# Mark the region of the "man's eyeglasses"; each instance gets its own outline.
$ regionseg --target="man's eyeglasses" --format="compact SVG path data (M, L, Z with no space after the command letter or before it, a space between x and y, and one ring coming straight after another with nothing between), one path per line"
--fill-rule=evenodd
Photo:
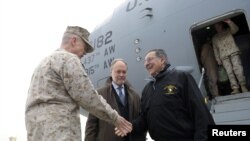
M144 63L153 61L155 59L159 57L148 57L148 58L144 60Z

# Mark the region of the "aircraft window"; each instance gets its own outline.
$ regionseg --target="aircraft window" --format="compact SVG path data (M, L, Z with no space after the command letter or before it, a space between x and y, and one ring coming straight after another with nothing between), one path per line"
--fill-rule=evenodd
M133 42L136 44L139 44L140 40L141 39L137 39Z
M204 61L203 63L202 56L205 56L209 53L202 53L202 47L207 46L204 48L209 48L211 51L212 45L211 41L212 37L216 34L216 32L214 28L214 24L220 21L223 21L227 19L231 19L239 28L239 30L235 35L234 33L233 37L237 45L241 52L240 56L246 81L246 86L249 91L250 87L250 64L248 60L250 60L250 36L248 24L244 13L242 12L231 12L234 14L226 14L225 16L221 16L221 14L219 18L214 18L213 20L209 20L206 22L202 22L202 24L198 24L194 25L191 29L191 33L194 47L195 48L196 56L201 72L204 65ZM209 97L211 100L214 96L213 97L213 93L213 88L211 92L211 86L208 84L211 84L211 78L213 74L208 74L212 72L208 72L205 68L205 73L203 81L204 84ZM228 82L222 83L224 84L216 82L218 89L219 96L228 95L232 92L229 80ZM213 62L210 59L209 63ZM213 70L213 71L217 72L217 70ZM216 60L216 64L217 66L217 62Z
M140 57L139 55L136 59L139 63L142 59L141 55Z
M135 49L135 51L137 54L140 53L141 49L142 48L138 47Z

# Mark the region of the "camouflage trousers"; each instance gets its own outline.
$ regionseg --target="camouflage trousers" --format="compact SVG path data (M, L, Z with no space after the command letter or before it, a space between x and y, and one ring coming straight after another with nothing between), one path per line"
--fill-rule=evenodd
M222 63L228 75L228 76L230 83L232 89L236 89L239 88L239 83L240 85L244 85L246 84L246 80L244 74L242 65L241 61L240 56L239 54L236 54L229 56L222 60ZM237 81L236 79L237 77Z

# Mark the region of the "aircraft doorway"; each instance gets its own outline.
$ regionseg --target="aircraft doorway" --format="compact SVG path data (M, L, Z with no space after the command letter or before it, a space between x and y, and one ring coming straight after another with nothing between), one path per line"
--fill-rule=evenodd
M213 36L217 33L214 27L214 24L221 21L225 21L227 19L231 19L239 28L238 33L234 34L233 35L234 40L240 51L240 57L244 73L246 80L246 86L250 91L250 38L250 34L248 25L245 15L242 11L236 12L238 11L233 11L233 12L218 16L218 18L214 18L207 21L208 22L203 22L192 27L191 32L192 37L197 59L199 63L200 70L202 73L202 68L206 67L205 69L205 73L203 78L203 82L205 85L206 90L210 99L214 98L213 94L217 92L213 88L211 81L211 80L217 80L219 79L214 79L218 73L218 63L215 58L211 57L213 59L207 59L208 53L209 55L208 50L213 52L214 55L214 53L212 41ZM214 85L217 85L218 91L219 96L228 95L233 91L231 87L229 79L225 79L225 81L216 81ZM204 63L208 63L210 65L204 65ZM228 76L227 75L223 78L228 78ZM207 48L205 52L204 48ZM224 74L227 74L226 71ZM216 73L215 77L214 73ZM207 70L210 69L210 71Z

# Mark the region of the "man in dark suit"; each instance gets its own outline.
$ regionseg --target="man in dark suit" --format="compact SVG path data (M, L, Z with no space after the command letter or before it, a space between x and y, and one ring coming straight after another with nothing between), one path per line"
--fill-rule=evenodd
M139 114L140 104L140 98L139 96L132 87L126 79L127 72L128 66L127 68L127 63L122 59L115 59L111 64L111 76L107 79L106 84L105 86L99 89L98 90L99 94L103 96L103 97L111 106L113 108L118 111L119 114L129 121L132 121L137 118ZM128 134L127 136L123 137L119 137L115 135L114 130L114 126L104 121L99 119L93 115L89 114L88 119L86 124L85 135L85 141L145 141L145 134L135 135L137 134Z

